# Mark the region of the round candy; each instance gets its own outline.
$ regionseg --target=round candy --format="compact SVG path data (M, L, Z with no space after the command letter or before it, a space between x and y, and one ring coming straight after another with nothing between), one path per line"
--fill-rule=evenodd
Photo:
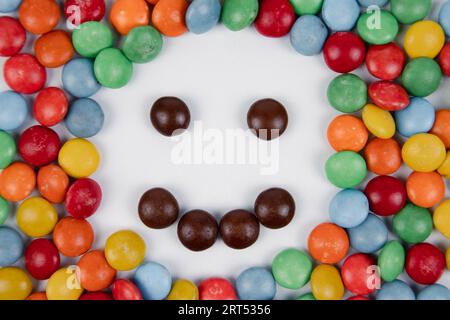
M333 119L333 120L329 125L327 131L327 136L329 144L337 151L350 151L359 152L364 148L367 142L369 134L363 122L357 117L350 115L340 115Z
M337 225L330 223L322 223L314 228L310 234L308 240L308 249L312 257L316 260L322 263L335 264L341 261L347 254L349 246L349 240L346 231Z
M251 25L256 18L258 13L259 5L259 0L249 0L245 1L237 0L228 0L224 1L222 10L221 21L227 28L233 31L239 31Z
M443 48L440 53L438 59L442 72L447 76L449 76L450 74L450 45L448 42Z
M110 266L119 271L126 271L134 269L141 264L144 259L146 251L146 246L144 240L139 235L132 231L122 230L113 234L107 239L105 247L105 256Z
M206 211L198 210L193 210L183 215L178 224L178 237L180 241L184 246L193 251L202 251L211 247L216 241L218 234L218 224L214 217Z
M45 34L36 40L34 47L35 53L38 60L44 67L51 68L56 68L62 66L72 59L75 51L72 44L71 38L67 32L60 30L56 30Z
M140 26L132 29L124 39L122 46L122 49L126 57L131 61L135 63L147 63L155 59L162 49L163 41L161 34L154 28L150 26Z
M60 167L56 165L51 164L40 168L37 177L37 183L38 189L41 195L47 200L53 203L59 204L63 202L65 198L69 183L69 179L67 175Z
M45 300L43 301L48 300L45 292L34 292L36 293L32 293L24 300L36 300L40 301Z
M407 198L407 194L405 186L402 180L389 176L378 176L369 181L364 191L365 194L369 200L370 210L374 213L381 216L389 216L397 214L405 205Z
M0 93L0 129L8 131L15 130L21 126L22 126L27 118L28 110L28 104L24 97L17 93L12 91L5 91Z
M175 281L169 294L166 299L167 300L181 300L185 301L190 300L199 300L199 291L196 285L190 281L188 280L180 279L176 281Z
M366 59L366 65L369 72L374 76L380 79L385 80L393 80L399 77L402 73L406 58L404 53L401 47L394 42L386 44L382 45L374 45L370 46L367 52Z
M102 192L100 187L97 182L91 179L86 178L77 180L71 185L67 191L65 199L65 207L68 213L72 216L77 219L85 219L93 215L97 210L100 205L102 198Z
M66 0L64 4L64 11L66 19L74 25L77 26L82 23L89 21L101 21L105 14L106 7L105 0L92 0L88 1L82 0Z
M73 33L72 36L73 45L76 51L82 56L89 58L94 58L103 50L112 46L114 41L112 31L105 25L99 22L93 21L82 23Z
M356 0L343 0L338 2L334 0L324 0L322 8L322 16L324 20L328 27L333 31L347 31L352 30L360 14L360 8Z
M70 217L64 217L55 226L53 234L53 241L60 252L67 257L79 257L90 249L94 240L94 232L89 222L85 220L77 219Z
M93 301L98 300L104 301L113 300L111 294L103 292L88 292L90 293L85 293L80 296L79 300L89 300Z
M403 24L410 24L423 19L427 16L431 9L432 5L432 0L391 0L391 10L399 22Z
M329 37L324 45L323 52L324 59L329 68L335 72L344 73L350 72L361 66L364 61L366 51L364 43L359 36L351 32L336 32Z
M417 296L417 300L450 300L450 290L446 287L442 285L438 284L434 284L422 289Z
M422 243L412 246L408 251L406 259L406 272L417 284L428 285L436 283L440 278L445 268L445 256L438 248L428 243Z
M408 196L411 202L420 207L430 208L438 204L444 198L445 194L445 185L444 181L441 176L437 172L422 173L418 172L414 172L408 177L406 185Z
M3 13L8 13L16 11L19 7L22 1L23 0L0 0L0 12Z
M117 279L112 285L112 293L114 300L143 300L142 296L139 290L135 284L129 280L123 279Z
M449 247L446 252L446 259L447 265L447 269L450 269L450 247Z
M195 0L191 2L186 13L186 23L189 31L195 34L201 34L206 32L212 29L218 22L220 17L221 9L221 4L219 0Z
M392 114L388 111L382 109L373 104L367 104L362 111L362 118L365 125L370 132L375 136L379 138L386 139L392 138L395 134L396 129L396 125Z
M382 7L386 5L389 1L390 0L358 0L359 4L364 7L367 8L371 6L375 6Z
M0 57L9 57L14 55L20 52L24 46L26 41L26 33L24 29L17 19L10 17L6 16L2 16L0 19Z
M432 218L429 212L426 208L419 207L412 204L408 204L393 218L393 229L396 234L404 241L410 244L414 244L422 242L426 240L430 235L433 229L433 223Z
M407 140L402 149L402 157L404 161L412 170L420 172L432 172L439 168L446 158L446 151L444 143L436 136L431 134L422 133L413 136Z
M435 111L433 106L426 100L422 98L412 98L408 107L395 113L395 118L398 131L402 136L408 137L420 133L425 133L431 130L435 121Z
M379 218L374 215L369 214L367 218L363 223L356 227L348 229L349 236L351 245L353 249L362 253L373 253L377 251L383 247L387 241L388 235L388 230L384 222Z
M311 275L311 286L312 292L314 296L317 300L341 300L344 295L345 289L340 275L338 269L333 266L325 264L323 264L316 267L313 271Z
M65 120L65 124L68 129L74 136L82 138L87 138L95 136L102 129L104 122L104 114L102 109L100 105L95 101L91 99L87 98L78 99L71 103L69 111Z
M384 281L389 282L393 281L403 272L405 263L405 250L400 242L394 240L389 242L384 246L379 255L377 263L379 267L380 276Z
M282 287L294 290L302 288L309 280L313 265L309 256L305 253L296 249L287 249L277 254L272 263L272 273L277 283Z
M365 194L359 190L351 189L345 189L335 195L329 205L329 214L332 222L343 228L351 228L359 225L366 220L369 210L369 203Z
M404 282L400 280L395 280L391 282L384 283L381 288L376 295L376 300L415 300L415 295L412 289Z
M358 111L366 105L367 101L367 84L357 76L352 74L345 74L337 77L328 85L327 95L329 103L337 110L344 113L352 113Z
M78 300L82 294L83 290L79 282L78 276L75 268L62 268L55 272L50 278L47 283L46 288L46 293L48 300Z
M119 33L123 35L127 35L129 31L135 27L141 26L148 25L150 20L150 16L149 9L146 2L143 0L116 0L112 5L109 17L111 23Z
M220 222L219 227L220 234L222 239L226 245L234 249L244 249L254 244L259 237L260 225L258 220L253 213L243 210L236 210L229 212L223 216Z
M10 165L14 159L16 155L16 145L14 140L12 136L6 132L4 131L0 131L0 169L3 169Z
M90 142L84 139L76 138L66 142L60 150L58 158L59 164L68 175L74 178L81 178L88 177L96 171L100 161L100 156L95 146Z
M41 125L50 127L55 125L59 123L63 120L67 113L68 109L68 100L63 90L56 87L48 87L40 92L36 97L33 106L33 114L35 118Z
M314 301L316 300L313 294L310 292L311 293L306 293L302 295L301 295L297 298L295 299L298 300Z
M122 87L126 85L130 80L132 76L133 70L133 65L122 52L121 50L114 48L108 48L101 51L97 56L95 60L94 67L95 76L101 85L108 88L117 89Z
M324 23L319 17L311 15L306 15L297 19L292 28L290 34L290 41L294 49L301 54L307 56L311 56L316 55L320 53L328 36L328 30Z
M295 21L295 12L288 0L262 0L260 4L259 12L255 22L256 30L261 34L268 37L283 37L289 33Z
M148 262L141 265L135 272L134 279L142 294L144 300L161 300L165 299L168 295L171 289L172 283L172 278L168 270L163 266L157 263L153 262Z
M450 152L447 152L446 158L442 164L438 169L438 173L447 178L450 177Z
M200 283L199 288L199 300L237 300L237 296L232 284L228 280L221 278L211 278L204 280Z
M87 253L81 257L77 264L79 271L80 283L83 288L89 291L98 291L103 290L109 287L112 283L116 275L116 270L110 267L104 255L103 251L98 250L94 250Z
M4 198L0 196L0 226L4 224L8 218L9 217L10 209L11 209L9 204Z
M186 12L188 8L188 3L184 0L159 0L156 4L153 9L152 16L152 20L153 26L157 29L163 34L170 37L174 37L179 36L187 32L187 27L185 22L185 18Z
M366 164L364 158L357 153L350 151L342 151L331 156L326 162L325 169L328 180L334 185L340 188L351 188L361 183L365 179L367 172Z
M324 0L290 0L290 2L294 9L296 14L299 15L315 15L319 13L322 7L323 1Z
M450 148L450 110L442 109L437 111L436 110L434 124L432 128L430 133L434 134L435 135L441 139L447 149Z
M9 227L4 226L0 226L0 268L3 267L12 265L22 257L24 245L23 240L20 234L15 230Z
M276 284L271 272L265 268L259 267L254 267L246 270L241 273L236 280L236 288L238 296L242 300L273 300L275 296L276 292Z
M362 253L358 253L350 256L345 260L341 268L341 274L343 282L345 286L348 290L354 294L361 295L369 295L375 291L378 280L371 271L376 264L375 260L370 256Z
M256 199L254 207L254 211L260 223L267 227L267 228L276 229L282 228L288 225L293 219L295 212L295 202L289 192L280 188L272 188L262 192Z
M8 267L4 268L0 268L0 300L25 300L30 294L32 290L32 282L28 274L21 269L14 267Z
M45 199L38 197L32 197L21 203L18 208L16 218L18 227L27 235L31 237L42 237L50 234L53 230L58 220L58 216L55 208Z
M450 4L447 2L441 6L439 13L439 23L444 30L446 34L446 35L450 35Z
M367 164L368 170L378 175L388 175L393 173L397 171L400 167L402 163L401 152L400 146L395 139L387 139L373 138L367 145L364 151L364 156Z
M450 238L450 200L446 200L439 204L439 205L434 212L433 219L434 225L438 231L444 235L445 237Z
M18 54L8 59L4 65L3 73L5 81L10 88L18 93L27 94L31 94L35 93L43 88L46 82L46 70L38 61L34 56L27 54Z
M346 300L351 301L365 301L370 300L370 299L364 296L358 295L350 297Z
M403 85L408 91L412 95L419 97L424 97L430 95L438 89L441 83L442 77L442 73L439 64L431 58L418 58L410 61L405 68L402 75L402 81Z
M13 202L18 202L23 200L29 196L34 189L36 182L36 176L34 171L29 165L22 163L18 162L12 164L8 167L3 170L0 176L0 195L7 200Z
M94 72L94 63L89 59L81 58L77 58L72 60L65 65L63 69L62 76L62 80L64 88L68 92L75 97L80 98L84 98L89 97L95 94L101 87L96 78Z
M24 254L25 262L25 267L32 277L38 280L44 280L50 278L51 275L59 269L60 265L60 258L58 250L55 246L50 240L41 238L32 241L27 247Z
M263 140L272 140L277 138L283 134L286 130L288 125L288 113L283 105L274 99L264 99L256 102L251 106L247 114L247 122L248 126L257 137Z
M439 54L445 43L445 36L444 31L438 23L429 20L427 21L420 21L413 24L407 31L404 38L404 47L406 52L410 58L427 57L433 59Z
M386 44L394 41L399 31L399 27L398 23L396 19L390 12L383 10L376 12L376 16L375 20L373 11L364 13L359 17L357 25L357 29L358 33L364 41L371 44L380 45Z
M26 30L34 34L44 34L51 31L58 23L60 19L61 15L59 6L55 0L24 0L20 6L18 14L19 14L19 20Z
M177 219L180 211L178 202L174 196L167 190L160 188L153 188L144 193L139 201L138 210L140 218L147 227L154 229L161 229L166 228L173 224Z
M161 97L153 105L150 112L150 118L153 125L158 132L165 136L171 136L180 134L186 130L189 126L191 117L188 106L181 99L174 97Z
M21 134L18 143L18 151L24 161L33 166L38 166L38 167L46 165L56 160L61 146L61 142L57 133L51 129L47 127L37 125L29 128Z
M389 111L395 111L405 109L409 105L410 99L408 94L404 88L400 85L394 82L386 81L380 81L372 83L369 87L368 92L370 98L374 104L383 109Z

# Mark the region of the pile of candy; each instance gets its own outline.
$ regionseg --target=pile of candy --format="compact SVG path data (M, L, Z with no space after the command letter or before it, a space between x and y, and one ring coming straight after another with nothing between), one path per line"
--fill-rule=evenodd
M437 110L424 98L437 90L444 75L450 76L450 44L446 44L446 35L450 35L450 2L440 9L439 23L426 20L432 5L432 0L226 0L216 0L115 0L108 16L112 27L123 36L120 49L113 47L115 40L113 30L103 22L106 7L104 0L65 0L64 10L66 19L77 26L72 33L54 29L61 19L60 6L53 0L0 0L0 12L18 12L18 18L0 16L0 56L8 57L3 72L5 81L12 91L0 93L0 224L4 223L10 212L10 203L17 203L16 224L23 234L34 239L24 248L23 236L12 227L0 226L0 299L118 299L274 299L277 286L297 290L310 283L312 292L297 298L304 300L342 299L346 290L355 296L349 299L450 299L450 290L436 283L450 263L450 249L446 256L438 247L425 242L435 227L445 238L450 238L450 200L445 200L445 179L450 176L450 110ZM161 51L164 36L175 37L188 31L198 34L211 30L220 20L229 30L238 31L253 25L260 34L270 37L281 37L289 34L293 48L303 55L323 54L326 65L339 74L328 86L328 99L333 108L347 114L336 117L328 127L328 140L336 153L326 162L326 174L331 183L343 190L337 193L330 205L330 223L319 224L308 238L308 253L295 249L285 249L274 258L271 270L261 267L248 268L237 277L235 285L223 278L206 279L197 286L188 280L174 281L166 267L154 262L144 262L146 246L142 238L132 231L118 231L107 239L104 250L90 250L95 234L87 219L97 210L102 198L100 186L88 177L96 171L100 158L95 146L87 140L101 130L104 118L101 107L89 98L102 87L121 88L132 78L133 64L151 62ZM20 130L27 120L28 104L23 95L35 94L32 114L38 123L22 132L16 143L9 131ZM63 88L46 88L46 68L62 67ZM66 128L76 137L63 144L52 127L64 121ZM364 64L377 80L369 85L356 75L349 74ZM396 279L405 271L414 282L425 286L417 295L405 282ZM406 182L392 176L401 166L403 161L412 171ZM21 52L30 33L39 36L34 43L34 55ZM69 257L80 257L76 266L60 267L60 254ZM45 292L32 293L32 278L47 281ZM402 48L394 42L401 25L408 25ZM117 279L117 272L136 269L133 280ZM388 230L385 219L393 215L392 228L397 240L388 241ZM362 191L354 189L366 179L367 171L377 174ZM54 204L62 204L69 215L59 220ZM26 271L12 266L24 256ZM197 211L193 220L208 217ZM39 196L30 197L37 186ZM350 246L357 252L348 256ZM181 224L196 224L182 219Z

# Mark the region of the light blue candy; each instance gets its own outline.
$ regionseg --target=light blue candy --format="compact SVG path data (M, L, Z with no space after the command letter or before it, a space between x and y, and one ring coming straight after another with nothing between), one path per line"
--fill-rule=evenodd
M19 7L22 2L22 0L0 0L0 12L3 13L8 13L12 12L17 11Z
M389 1L390 0L358 0L359 4L363 7L367 7L374 6L382 7L386 5Z
M318 54L321 52L328 35L328 29L320 18L314 15L304 15L297 19L291 30L290 35L290 39L291 43L295 50L301 54L306 56L310 56Z
M186 13L186 23L188 28L190 32L197 34L201 34L206 32L212 29L218 22L220 18L221 10L221 5L219 0L195 0L191 2Z
M349 236L351 245L356 251L363 253L374 253L383 247L387 241L388 237L388 231L384 221L372 214L369 214L364 222L358 226L353 228L348 229Z
M392 282L387 282L383 284L381 288L376 294L376 300L415 300L415 295L412 289L404 282L400 280L395 280Z
M276 291L276 285L275 281L271 272L264 268L260 267L254 267L246 270L241 273L236 280L236 288L238 295L241 300L271 300L275 297Z
M438 284L434 284L427 287L420 292L417 296L417 300L450 300L450 290L446 287L442 285Z
M15 230L9 227L3 226L0 229L0 267L10 266L12 265L21 258L23 251L23 245L24 247L23 241L19 233Z
M166 298L169 293L171 289L172 283L172 279L170 274L168 270L163 266L157 263L153 262L147 262L138 267L135 274L134 279L136 284L140 290L142 295L145 300L162 300Z
M439 15L439 24L441 25L445 32L447 36L450 36L450 1L448 1L441 7Z
M83 58L78 58L72 60L64 66L62 74L62 80L64 88L68 92L75 97L80 98L85 98L89 97L93 95L100 90L101 86L98 82L95 76L93 66L93 61L89 59Z
M102 129L104 122L104 114L99 104L95 101L91 99L87 98L83 98L74 101L71 105L68 113L65 120L65 124L68 129L74 136L82 138L87 138L91 137L95 135Z
M348 31L352 29L355 25L360 15L360 8L356 0L325 0L323 4L322 11L322 17L324 21L329 28L334 31Z
M1 93L0 94L0 130L11 131L17 129L22 126L27 118L28 112L28 104L25 98L21 95L15 92L11 91L6 91Z
M395 112L395 116L397 128L398 132L405 137L409 137L419 133L425 133L431 130L434 124L435 120L435 110L433 106L426 100L422 98L412 98L408 107L402 110Z
M363 192L353 189L345 189L336 194L330 203L329 210L329 214L332 222L343 228L352 228L359 225L365 221L369 213L369 203L367 198Z

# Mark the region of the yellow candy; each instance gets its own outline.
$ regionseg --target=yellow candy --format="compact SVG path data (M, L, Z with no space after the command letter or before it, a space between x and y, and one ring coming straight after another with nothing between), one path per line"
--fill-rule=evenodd
M448 152L447 153L446 158L442 164L438 169L438 173L443 176L447 178L450 178L450 151Z
M450 247L449 247L446 252L446 258L447 268L450 269Z
M113 234L107 239L105 247L105 255L107 260L111 267L119 271L126 271L134 269L141 264L145 257L146 249L146 245L143 239L133 231L123 230L124 231L119 231Z
M433 221L435 226L437 230L445 236L445 237L450 238L450 199L448 199L439 204L439 205L434 212L433 217Z
M3 268L0 268L0 300L23 300L27 298L30 294L32 290L32 282L30 278L27 273L20 269L15 267L7 267Z
M313 271L311 275L311 286L312 292L314 296L317 300L340 300L344 295L344 287L339 271L335 267L330 265L323 264L316 267Z
M45 199L38 197L33 197L26 200L18 207L16 219L19 228L27 235L31 237L42 237L51 233L58 220L57 210Z
M199 294L198 289L195 284L188 280L180 279L175 282L170 293L169 294L167 298L167 300L198 300L199 298Z
M405 35L404 42L404 47L409 57L413 58L426 57L433 59L439 54L445 43L445 35L441 26L437 23L433 21L420 21L413 24L408 30Z
M367 104L362 111L362 118L365 125L370 132L375 136L382 139L388 139L393 137L395 133L396 129L395 121L390 112L382 109L372 104Z
M95 146L90 142L84 139L78 138L67 141L60 150L58 160L60 165L69 176L76 178L83 178L92 175L98 168L100 160L99 154Z
M53 274L50 278L47 283L46 289L46 293L48 300L78 300L81 295L83 291L80 284L79 278L76 271L76 267L72 268L70 267L60 269Z
M444 143L436 136L432 134L421 133L413 136L407 140L402 149L402 157L404 161L412 170L420 172L431 172L437 170L443 163L446 158L446 151Z

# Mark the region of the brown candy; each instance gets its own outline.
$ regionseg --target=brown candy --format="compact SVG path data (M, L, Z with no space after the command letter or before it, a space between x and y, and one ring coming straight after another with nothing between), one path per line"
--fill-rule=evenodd
M271 99L263 99L254 103L249 110L247 116L247 122L249 127L260 139L267 140L276 139L284 133L288 124L288 115L286 110L282 104L275 100Z
M211 247L216 241L218 234L218 224L214 217L206 211L198 210L193 210L183 215L178 224L178 235L179 239L184 246L193 251L202 251Z
M150 114L151 122L157 131L166 136L171 136L179 134L184 130L187 129L190 123L190 112L186 104L178 98L174 97L162 97L153 104Z
M176 221L179 214L179 206L175 197L167 190L160 188L154 188L144 193L141 198L138 207L139 216L144 224L150 228L157 229L161 229L166 228L173 224Z
M283 228L290 223L294 216L295 212L295 203L293 198L286 190L279 188L272 188L262 192L257 198L255 202L255 213L261 223L268 228L275 229Z
M227 246L236 249L243 249L248 247L255 243L258 238L260 227L259 222L255 215L245 210L234 210L223 216L220 223L220 235Z

